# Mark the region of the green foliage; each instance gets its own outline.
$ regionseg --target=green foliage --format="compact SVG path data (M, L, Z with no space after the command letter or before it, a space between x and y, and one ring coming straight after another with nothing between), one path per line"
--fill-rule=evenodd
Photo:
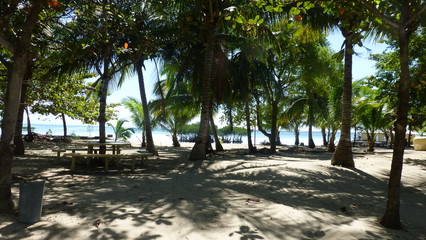
M190 134L197 135L198 133L199 127L199 123L193 123L195 124L185 125L178 129L178 134L184 134L188 135Z
M98 108L99 102L96 98L91 97L92 92L92 88L85 84L85 80L93 75L90 74L84 74L47 81L42 79L42 75L39 75L33 79L28 96L28 102L31 107L31 112L45 115L50 114L59 117L62 113L74 119L78 119L86 123L92 124L96 121L99 114ZM114 118L114 111L111 110L116 106L113 105L109 105L108 119Z
M419 135L421 136L425 135L423 134L426 133L426 121L424 121L420 126L416 127L414 127L414 128Z
M123 124L129 121L125 120L123 120L121 119L116 122L115 126L109 123L108 122L108 126L112 127L115 135L115 140L113 141L117 141L119 139L128 140L131 136L135 131L133 128L126 128L122 125L125 125Z
M153 123L160 126L167 131L175 138L179 130L181 128L194 118L199 112L197 100L189 93L189 86L187 82L176 81L174 69L169 69L169 77L164 81L158 82L155 87L155 92L158 98L150 102L150 108L154 116Z
M379 92L377 89L373 89L368 86L365 81L358 81L354 83L354 115L355 121L360 125L361 129L365 131L367 135L369 144L369 150L373 152L376 135L377 131L387 132L394 122L393 123L392 116L392 111L388 109L386 104L382 103L376 101Z
M410 106L409 116L410 120L409 124L416 128L420 127L426 117L426 87L426 67L426 49L426 33L423 28L421 30L414 32L410 44L411 44L410 53L411 58L410 63L410 77L411 81L410 90L410 98L409 102ZM375 97L375 101L385 104L395 117L398 103L398 89L400 70L399 51L395 41L388 41L389 47L384 53L372 55L371 58L376 61L376 67L377 71L375 75L367 78L367 86L371 88L377 89L377 94Z
M233 127L225 126L225 127L218 129L218 135L223 136L231 135L234 136L247 136L247 130L245 128L239 127Z
M131 113L131 119L134 125L136 126L137 130L142 130L143 132L145 128L144 123L144 118L143 109L141 101L140 101L133 97L127 97L127 99L123 100L122 103L126 109L127 108Z

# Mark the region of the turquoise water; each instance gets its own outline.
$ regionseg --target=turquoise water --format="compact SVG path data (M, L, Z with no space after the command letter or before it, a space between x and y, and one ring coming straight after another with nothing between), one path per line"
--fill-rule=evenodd
M91 137L99 136L99 130L98 126L94 125L67 125L68 135L86 136ZM32 123L33 131L40 134L44 134L48 133L52 135L63 135L63 125L33 124ZM162 129L154 129L153 133L154 139L155 144L164 145L172 145L171 135L166 131ZM295 140L293 132L284 131L280 131L280 137L282 144L293 145ZM260 144L265 141L268 142L268 138L264 136L261 132L257 131L252 134L252 141L256 144ZM313 138L316 145L322 145L322 136L320 132L313 132ZM300 133L300 143L307 145L308 141L308 132L304 131ZM131 140L136 142L140 141L141 137L141 133L137 133L132 136ZM113 129L107 125L106 129L106 133L113 135L114 133ZM242 137L243 144L247 143L247 137ZM338 132L336 139L338 139L339 135Z

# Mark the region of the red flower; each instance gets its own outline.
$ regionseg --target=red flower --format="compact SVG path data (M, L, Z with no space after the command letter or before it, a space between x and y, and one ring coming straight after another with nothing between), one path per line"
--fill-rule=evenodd
M48 5L52 8L56 8L60 7L60 4L56 1L48 1Z

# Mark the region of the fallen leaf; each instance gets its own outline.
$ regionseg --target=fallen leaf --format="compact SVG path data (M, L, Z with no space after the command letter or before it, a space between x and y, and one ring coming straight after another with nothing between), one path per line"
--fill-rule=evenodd
M99 219L97 219L94 224L95 227L98 228L99 228L99 226L101 222L101 220Z

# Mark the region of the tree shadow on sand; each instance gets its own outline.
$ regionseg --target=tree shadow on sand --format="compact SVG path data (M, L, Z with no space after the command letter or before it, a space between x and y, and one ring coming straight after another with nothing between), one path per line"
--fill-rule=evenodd
M16 219L11 219L12 223L1 228L0 233L4 239L19 239L29 237L33 234L42 232L45 239L73 239L85 232L90 239L167 239L169 233L158 229L181 227L181 235L172 235L182 237L198 232L217 231L223 234L223 238L232 237L242 239L314 239L326 237L327 230L350 225L360 219L375 218L383 213L384 208L387 179L374 177L360 170L329 166L325 161L330 159L327 153L280 153L276 155L242 155L235 156L233 151L226 151L207 160L192 162L185 160L189 150L182 148L178 150L161 150L159 159L150 160L149 167L132 172L124 171L90 173L89 171L73 174L64 169L53 171L51 165L39 171L46 179L45 202L43 212L43 222L29 226L16 223ZM426 199L425 193L415 188L407 186L403 188L402 210L415 211L424 211ZM416 219L404 219L406 225L417 231L425 224ZM65 224L55 217L59 215L65 215L77 221ZM292 166L289 162L306 162L306 169ZM366 232L368 238L379 239L383 237L373 232ZM309 168L309 163L315 161L324 163L316 168ZM396 232L389 230L382 230L390 236ZM23 167L21 174L26 174ZM225 233L222 229L230 230ZM404 196L411 196L407 200ZM185 225L178 225L183 221Z

